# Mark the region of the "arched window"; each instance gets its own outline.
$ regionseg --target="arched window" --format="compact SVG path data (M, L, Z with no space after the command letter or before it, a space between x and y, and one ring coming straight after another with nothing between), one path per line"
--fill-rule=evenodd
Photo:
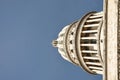
M70 44L72 44L72 40L70 40Z
M71 32L71 35L75 34L73 33L75 32Z
M72 54L73 53L73 49L71 49Z

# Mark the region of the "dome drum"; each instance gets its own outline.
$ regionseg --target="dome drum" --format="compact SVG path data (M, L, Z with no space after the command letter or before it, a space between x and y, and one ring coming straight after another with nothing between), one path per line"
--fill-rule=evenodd
M94 73L102 74L102 63L103 63L102 61L100 47L99 49L100 43L99 45L100 41L100 35L102 24L102 12L98 13L93 13L95 12L91 13L90 13L85 16L85 18L81 18L84 20L80 21L80 23L77 30L78 35L76 35L76 41L77 39L76 44L77 45L76 48L77 46L76 50L78 54L81 63L84 67L83 68L90 73L96 74Z

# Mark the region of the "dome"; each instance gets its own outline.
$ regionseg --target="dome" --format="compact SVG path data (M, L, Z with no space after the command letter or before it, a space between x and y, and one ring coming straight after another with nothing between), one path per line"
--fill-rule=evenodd
M71 62L67 56L67 53L65 47L65 43L64 45L65 41L65 36L69 27L69 25L66 26L62 29L58 35L58 38L55 40L53 40L52 44L54 47L58 47L58 51L63 58L68 61Z
M64 59L76 65L80 66L86 71L93 74L102 74L103 72L103 56L104 52L102 47L105 45L103 45L104 41L104 37L101 36L103 35L102 22L103 12L98 12L100 13L95 12L91 12L82 17L82 19L75 22L71 24L64 27L60 32L57 39L52 42L53 46L57 47L60 54Z

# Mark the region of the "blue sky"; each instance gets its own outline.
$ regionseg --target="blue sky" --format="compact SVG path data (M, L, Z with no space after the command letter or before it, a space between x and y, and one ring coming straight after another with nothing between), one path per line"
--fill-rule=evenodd
M79 19L86 13L92 11L100 11L102 10L103 2L102 0L0 0L0 80L101 80L102 77L99 75L93 75L89 74L79 67L72 64L64 60L63 59L59 54L56 48L52 47L51 42L52 40L57 38L57 35L62 28L68 24Z

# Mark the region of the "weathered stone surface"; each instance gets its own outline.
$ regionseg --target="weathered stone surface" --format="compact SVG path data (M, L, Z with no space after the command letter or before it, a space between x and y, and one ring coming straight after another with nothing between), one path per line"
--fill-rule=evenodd
M120 45L119 42L120 38L119 37L120 33L119 26L120 22L119 21L119 17L118 15L120 12L118 12L119 8L118 7L119 2L118 1L120 0L104 0L104 19L105 23L104 24L106 28L105 27L106 31L105 34L106 38L106 42L105 46L106 45L105 49L106 53L104 58L105 61L104 68L105 66L104 71L104 80L120 80L120 73L119 75L120 71L119 64L120 64L119 57L120 53L118 56L118 54L120 50L119 51L120 47L119 49Z

